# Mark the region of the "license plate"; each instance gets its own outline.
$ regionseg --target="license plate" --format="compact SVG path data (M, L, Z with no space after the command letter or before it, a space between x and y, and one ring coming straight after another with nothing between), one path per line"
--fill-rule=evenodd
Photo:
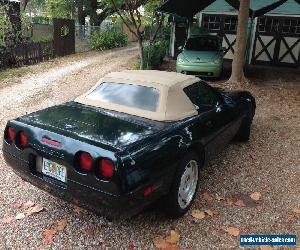
M66 167L56 163L47 159L43 158L42 169L42 173L47 176L54 178L62 182L66 183L67 171Z

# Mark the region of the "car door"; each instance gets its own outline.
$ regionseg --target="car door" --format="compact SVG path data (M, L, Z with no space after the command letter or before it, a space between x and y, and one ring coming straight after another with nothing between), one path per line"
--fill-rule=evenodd
M224 101L222 97L218 92L208 85L203 82L198 82L185 88L184 90L187 95L196 107L198 111L198 118L193 128L193 132L197 140L198 140L205 145L206 159L211 159L228 144L232 136L230 132L231 114L231 108Z

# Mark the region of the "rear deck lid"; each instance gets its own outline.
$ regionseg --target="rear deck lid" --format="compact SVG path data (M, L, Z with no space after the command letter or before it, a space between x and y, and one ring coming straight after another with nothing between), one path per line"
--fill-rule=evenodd
M139 122L132 117L125 114L98 109L73 102L72 102L61 105L52 107L21 117L19 120L28 124L34 126L53 132L94 144L104 144L115 148L116 149L124 149L124 147L137 141L143 139L157 131L158 128L146 122Z

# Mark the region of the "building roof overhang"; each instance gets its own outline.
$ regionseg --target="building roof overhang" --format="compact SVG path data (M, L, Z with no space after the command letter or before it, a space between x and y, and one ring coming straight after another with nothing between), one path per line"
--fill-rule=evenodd
M217 0L184 0L186 1L178 0L167 0L158 10L168 13L172 14L176 14L183 17L191 18L197 13L203 10ZM288 0L274 0L272 1L267 1L265 5L257 9L253 8L250 8L249 13L249 17L256 17L261 16L278 7L286 2ZM240 3L239 0L224 0L234 8L238 11ZM296 2L300 4L300 0L295 0Z

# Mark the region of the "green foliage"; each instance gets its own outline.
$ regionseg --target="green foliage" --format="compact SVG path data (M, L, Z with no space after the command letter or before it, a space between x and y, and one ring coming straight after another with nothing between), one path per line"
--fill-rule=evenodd
M52 18L64 18L71 19L73 18L74 4L75 4L74 1L70 0L46 0L46 7L49 13Z
M144 69L149 69L147 70L159 68L158 67L162 62L164 57L165 57L168 46L168 42L166 41L161 40L154 43L144 47Z
M53 36L51 35L32 35L34 36L30 38L30 41L35 42L49 42L53 41Z
M39 15L32 17L32 19L33 23L40 24L50 24L51 20L48 16L37 16Z
M150 0L144 5L144 9L147 15L147 13L152 13L156 11L162 4L165 1L161 0Z
M12 31L12 27L11 23L7 14L7 6L5 5L1 5L0 8L0 51L3 51L7 44L6 45L7 39L7 34Z
M0 80L3 80L7 78L16 77L20 77L29 72L30 72L30 68L26 67L21 67L23 68L9 69L2 71L0 71ZM3 87L2 83L1 85L0 83L0 88Z
M31 35L31 31L32 27L30 17L24 13L21 13L21 31L16 35L17 39L17 43L22 41L24 37L28 39Z
M100 50L104 50L114 48L126 46L128 43L128 39L127 34L124 33L119 31L98 31L93 33L90 39L90 45L92 49Z

